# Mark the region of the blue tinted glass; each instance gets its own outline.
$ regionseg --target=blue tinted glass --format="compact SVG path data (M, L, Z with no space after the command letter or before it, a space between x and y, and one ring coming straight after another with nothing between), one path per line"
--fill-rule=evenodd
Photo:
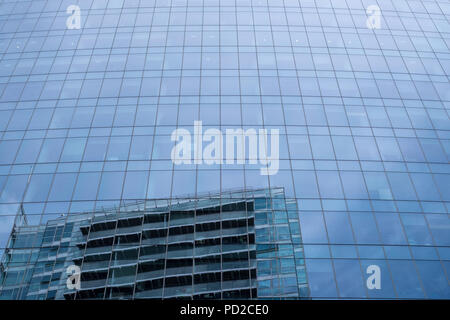
M424 298L447 299L450 268L450 224L448 219L450 199L450 115L448 5L442 0L406 1L273 1L163 1L119 0L75 1L74 6L66 1L2 1L0 18L0 252L6 252L0 263L0 297L40 300L89 297L122 299L162 297L237 299L277 297L383 299ZM86 290L66 295L66 261L88 268ZM55 249L38 245L31 258L15 250L5 251L9 244L30 244L20 237L31 229ZM236 153L227 160L227 129L253 130L259 137L228 148ZM190 132L182 162L176 160L177 129ZM371 288L367 281L376 266L381 272L381 288ZM77 251L86 235L95 240L86 244L86 253ZM107 213L127 215L127 219L105 218ZM262 130L279 133L266 140ZM238 151L243 151L241 161L232 163ZM214 137L215 146L206 131L220 133ZM55 268L56 246L62 243ZM16 261L31 262L25 267L17 267ZM80 9L80 27L77 23L77 5ZM114 250L104 252L103 243ZM246 198L242 203L229 197ZM97 224L98 215L107 220ZM146 211L158 213L148 217Z

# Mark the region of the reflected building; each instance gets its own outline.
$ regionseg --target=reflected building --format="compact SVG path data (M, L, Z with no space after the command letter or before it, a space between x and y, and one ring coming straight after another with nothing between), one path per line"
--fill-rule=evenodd
M22 212L18 214L1 266L0 277L2 285L0 299L29 299L34 300L57 299L151 299L185 298L192 299L294 299L309 297L296 203L286 201L283 189L225 193L205 196L197 199L145 201L99 212L65 216L49 221L44 225L30 226ZM78 266L77 274L70 284L79 283L79 287L67 285L68 275L73 275L72 266Z

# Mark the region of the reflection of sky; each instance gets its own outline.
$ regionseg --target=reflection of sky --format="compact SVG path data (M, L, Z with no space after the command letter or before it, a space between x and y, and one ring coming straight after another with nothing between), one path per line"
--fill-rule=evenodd
M6 245L13 226L14 221L19 205L17 204L5 204L0 207L0 258L3 254L3 252ZM18 202L14 196L7 192L9 190L4 190L2 197L9 199L13 199L9 201L11 202Z
M3 252L8 240L9 234L10 233L0 233L0 258L3 254Z
M5 247L13 225L15 216L0 216L0 258L3 254L3 252Z

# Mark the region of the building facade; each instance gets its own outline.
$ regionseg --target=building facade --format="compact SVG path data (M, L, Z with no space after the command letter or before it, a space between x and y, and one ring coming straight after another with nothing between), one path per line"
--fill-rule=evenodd
M5 251L0 295L11 298L80 298L149 297L172 297L186 283L185 296L226 298L225 277L237 285L236 297L296 296L317 299L450 299L450 141L450 84L450 4L445 0L34 0L30 1L0 0L0 248ZM192 206L176 214L190 216L185 228L196 229L197 205L207 193L215 194L208 208L217 207L232 193L228 190L241 190L246 209L246 232L243 250L248 252L244 276L224 268L225 253L220 254L221 267L204 279L195 272L197 253L189 253L189 274L169 288L170 259L164 258L164 268L140 263L141 252L116 253L114 239L135 241L104 228L115 223L115 232L128 228L141 230L130 237L144 239L147 210L145 206L124 220L116 215L133 203L167 202L154 216L172 216L174 204L190 200ZM260 262L266 278L258 278L259 263L257 210L248 210L247 192L253 197L253 190L277 190L283 189L285 206L296 207L285 219L300 222L300 230L290 231L296 237L287 263ZM99 240L112 247L101 256L112 263L105 269L83 272L82 279L97 288L69 293L63 288L67 274L59 272L80 253L76 266L90 256L76 251L83 246L89 250L90 235L82 232L98 228ZM42 245L29 248L13 236L31 234ZM216 218L222 233L227 215L238 215L244 210L233 208ZM279 287L271 279L285 272L290 276L287 284ZM117 208L114 216L94 221L105 208ZM139 273L154 273L156 281L140 284ZM224 238L218 234L208 241L225 245ZM195 249L197 231L186 233ZM60 258L52 246L68 251ZM55 232L52 244L44 241L51 232ZM121 260L130 261L129 270L121 267ZM170 244L157 247L169 253ZM220 276L221 289L213 288ZM135 283L124 278L135 275ZM228 131L236 133L229 140ZM164 270L164 277L155 276Z

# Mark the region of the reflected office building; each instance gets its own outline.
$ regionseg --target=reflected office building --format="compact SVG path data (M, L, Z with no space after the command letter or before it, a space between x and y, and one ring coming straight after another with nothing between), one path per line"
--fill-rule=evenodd
M15 225L1 265L0 278L3 284L0 299L128 299L159 298L220 299L293 298L308 297L308 292L296 203L286 201L283 189L276 189L210 195L196 200L164 200L140 202L111 210L86 214L75 214L48 221L45 225L29 226L22 212L18 213ZM67 285L67 271L74 267L78 267L77 276Z
M0 299L143 299L147 298L340 299L450 299L450 81L450 3L446 0L0 0ZM75 285L79 269L80 288Z

